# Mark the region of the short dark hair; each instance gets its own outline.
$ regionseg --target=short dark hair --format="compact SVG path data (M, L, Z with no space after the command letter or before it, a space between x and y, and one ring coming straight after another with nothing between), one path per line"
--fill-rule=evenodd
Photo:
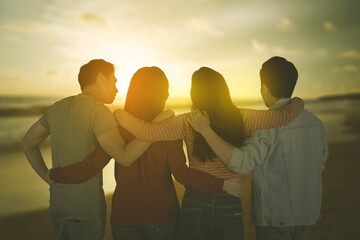
M296 68L295 68L294 64L288 61L284 58L277 56L275 56L263 63L260 73L261 83L265 85L269 88L271 94L275 97L283 97L290 98L294 90L298 77L298 73Z
M81 67L78 76L78 80L82 91L84 87L94 82L99 73L104 73L102 74L107 75L113 73L114 73L115 69L114 65L102 59L94 59L89 62Z

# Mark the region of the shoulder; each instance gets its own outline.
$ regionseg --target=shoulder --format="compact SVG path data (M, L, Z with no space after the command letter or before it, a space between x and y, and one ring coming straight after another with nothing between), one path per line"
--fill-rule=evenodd
M64 112L64 110L68 109L71 103L75 96L70 96L65 98L64 98L58 101L57 101L48 108L47 109L45 112L45 114L56 115L56 114Z
M182 121L187 125L188 125L188 120L191 115L191 112L186 112L188 113L183 113L175 116L176 119Z
M272 129L268 129L258 130L253 133L252 133L251 137L262 138L268 139L271 140L275 139L279 133L279 128L270 128Z
M186 112L188 113L183 113L175 116L176 119L181 120L186 120L191 116L191 112Z
M91 102L93 103L89 106L91 106L91 111L104 111L112 114L111 110L106 106L105 105L104 103L100 102Z
M150 149L153 151L157 152L161 152L165 153L169 155L176 155L178 151L183 151L183 140L177 140L173 141L163 141L155 142L151 143Z
M257 118L263 115L269 115L267 114L272 113L267 109L255 109L241 108L240 107L239 112L244 119L252 119Z
M73 99L74 99L75 96L69 96L67 97L66 97L62 99L57 101L49 107L52 108L54 108L55 106L55 108L68 103L69 102Z
M300 114L299 117L302 121L307 121L305 122L315 124L323 126L323 124L321 120L311 112L307 110L304 109Z
M181 146L182 148L183 144L183 140L181 139L182 140L167 141L166 142L170 148L170 146L176 146L177 147Z
M162 144L163 144L164 148L166 147L168 149L169 153L171 153L175 151L180 149L183 150L183 140L176 140L172 141L168 141L158 142Z
M183 144L183 140L176 140L174 141L167 141L168 156L177 156L179 154L183 154L184 152Z

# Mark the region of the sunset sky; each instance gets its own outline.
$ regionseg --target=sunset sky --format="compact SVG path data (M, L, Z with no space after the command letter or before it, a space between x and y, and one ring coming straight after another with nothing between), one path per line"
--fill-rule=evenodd
M138 68L145 66L158 66L164 71L170 82L170 95L174 98L189 98L191 74L201 66L211 67L223 74L229 86L233 99L249 99L260 98L259 70L263 62L275 55L283 56L295 64L300 74L295 95L307 98L314 98L322 95L355 92L360 92L360 1L352 0L312 0L292 1L280 0L276 1L240 0L229 1L201 0L197 1L171 0L125 1L111 0L98 1L48 0L0 0L0 95L69 95L78 93L77 73L82 65L95 58L101 58L116 64L119 92L118 97L123 100L131 77Z

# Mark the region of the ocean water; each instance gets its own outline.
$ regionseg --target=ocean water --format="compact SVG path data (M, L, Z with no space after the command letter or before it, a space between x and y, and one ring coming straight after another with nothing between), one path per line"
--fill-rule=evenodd
M29 97L0 97L0 152L19 150L19 143L26 132L31 126L34 123L40 118L42 114L51 104L60 99L61 98ZM306 102L305 108L313 113L322 120L327 130L328 142L343 141L351 137L351 134L346 133L346 126L343 124L348 113L360 110L360 101L349 101L344 100L340 101L312 101ZM261 102L239 106L246 108L265 109L264 105ZM178 114L189 111L191 110L187 107L182 108L172 109ZM119 106L114 105L110 105L111 109L115 109ZM45 141L45 145L49 145L49 141Z
M49 196L48 187L35 173L20 150L19 145L20 141L32 124L38 120L42 114L49 106L61 98L8 97L0 97L0 174L2 181L0 181L0 217L2 216L25 212L43 208L48 206ZM327 138L328 142L338 142L355 140L359 138L357 134L351 133L351 129L345 124L346 119L348 115L354 112L360 112L360 100L343 100L339 101L306 101L305 108L313 113L323 122L327 132ZM115 182L113 174L114 165L113 160L103 169L104 177L104 188L105 192L109 193L113 191L115 186ZM42 144L42 149L43 155L48 167L51 167L51 153L48 140ZM239 107L258 109L266 109L262 102L248 104ZM177 115L191 110L188 107L173 109ZM115 109L120 106L110 105L110 109Z
M50 105L59 100L59 98L45 97L6 97L2 96L4 97L0 97L0 152L16 150L19 150L19 144L22 138L25 134L28 129L39 119L42 114Z

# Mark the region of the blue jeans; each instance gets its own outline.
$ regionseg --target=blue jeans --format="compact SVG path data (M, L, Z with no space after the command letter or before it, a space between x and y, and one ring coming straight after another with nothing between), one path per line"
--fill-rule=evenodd
M157 225L142 225L126 227L112 227L112 234L114 240L176 240L177 238L176 227L173 225L161 225L155 224Z
M244 229L242 217L242 207L240 198L232 196L224 192L222 193L209 195L187 187L186 189L182 203L179 222L179 232L181 240L209 240L213 239L220 240L242 240L244 237Z

